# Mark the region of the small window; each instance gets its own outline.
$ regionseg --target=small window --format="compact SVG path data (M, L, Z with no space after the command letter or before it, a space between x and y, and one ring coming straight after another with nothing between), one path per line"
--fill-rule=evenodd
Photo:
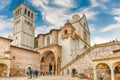
M25 12L24 12L26 16L27 12L27 9L25 7Z
M16 10L16 15L17 17L18 13Z
M20 18L18 22L20 23Z
M73 34L73 30L71 30L71 34Z
M16 37L16 41L18 39L17 35Z
M27 24L27 20L25 20L26 25Z
M32 22L31 24L31 28L33 26Z
M33 20L33 13L31 13L31 17Z
M19 12L20 12L18 8L18 14L19 16Z
M44 63L45 59L44 61L44 56L41 60L42 63Z
M30 25L30 22L28 20L28 25Z
M87 34L84 30L84 40L87 41Z
M21 14L21 7L19 13Z
M28 15L30 18L30 11L28 11Z
M14 59L15 59L15 56L11 57Z
M68 32L66 29L64 33L67 34Z
M37 48L38 48L38 40L37 39L33 40L35 41L35 43L34 47Z
M86 23L84 23L84 26L86 26Z
M17 10L15 13L15 16L17 16Z
M16 24L18 24L18 20L17 19Z

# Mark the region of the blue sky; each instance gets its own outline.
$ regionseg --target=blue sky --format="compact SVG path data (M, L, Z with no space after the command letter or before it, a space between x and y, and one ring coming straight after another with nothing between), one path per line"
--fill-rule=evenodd
M24 2L26 4L36 12L36 20L35 33L36 35L40 33L45 33L49 32L49 30L54 28L57 29L58 29L64 25L67 20L67 19L72 20L72 16L75 14L82 16L84 12L88 20L88 24L91 32L91 42L92 46L95 42L96 44L101 43L108 42L116 39L120 40L120 0L0 0L0 36L2 36L7 37L7 36L12 34L13 32L13 11L15 7Z

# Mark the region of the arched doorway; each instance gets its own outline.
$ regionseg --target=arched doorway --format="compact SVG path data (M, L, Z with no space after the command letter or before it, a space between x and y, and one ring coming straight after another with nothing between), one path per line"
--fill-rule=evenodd
M25 75L27 76L29 71L33 69L32 66L33 65L27 65L25 69Z
M56 69L56 65L55 56L53 52L51 51L47 51L43 53L41 58L40 65L40 75L55 75Z
M8 68L6 64L1 64L0 62L0 77L6 77L7 75L7 70Z
M97 76L97 80L111 80L111 71L108 65L104 63L101 63L96 66Z
M114 77L115 79L113 80L120 80L120 62L116 62L114 65Z

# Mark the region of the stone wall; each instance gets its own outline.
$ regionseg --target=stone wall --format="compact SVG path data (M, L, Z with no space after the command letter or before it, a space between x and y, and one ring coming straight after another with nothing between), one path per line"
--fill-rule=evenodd
M39 57L40 57L38 52L36 52L29 50L20 48L18 47L12 46L10 47L11 51L11 59L12 57L11 64L11 75L14 76L25 76L26 70L28 66L29 68L29 66L33 68L31 69L38 69L39 67Z
M0 58L3 58L5 56L5 52L11 51L10 50L10 42L11 40L6 38L0 37Z
M119 49L120 49L120 42L111 42L109 43L102 44L98 45L95 45L87 50L88 51L83 52L82 54L77 57L72 61L65 66L62 71L64 71L65 74L67 74L67 70L69 70L71 72L73 68L77 70L77 73L85 73L85 71L92 69L93 69L93 61L91 60L95 59L102 58L112 55L114 55L113 51ZM93 72L92 70L91 74Z

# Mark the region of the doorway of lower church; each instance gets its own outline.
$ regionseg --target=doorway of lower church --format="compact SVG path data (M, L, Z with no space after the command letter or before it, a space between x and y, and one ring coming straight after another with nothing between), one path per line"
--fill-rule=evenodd
M44 52L41 58L40 65L40 75L55 75L56 71L57 66L56 68L55 64L56 66L55 56L53 52L51 51L48 51Z
M6 64L0 64L0 77L6 77L7 75L7 70L8 68Z

